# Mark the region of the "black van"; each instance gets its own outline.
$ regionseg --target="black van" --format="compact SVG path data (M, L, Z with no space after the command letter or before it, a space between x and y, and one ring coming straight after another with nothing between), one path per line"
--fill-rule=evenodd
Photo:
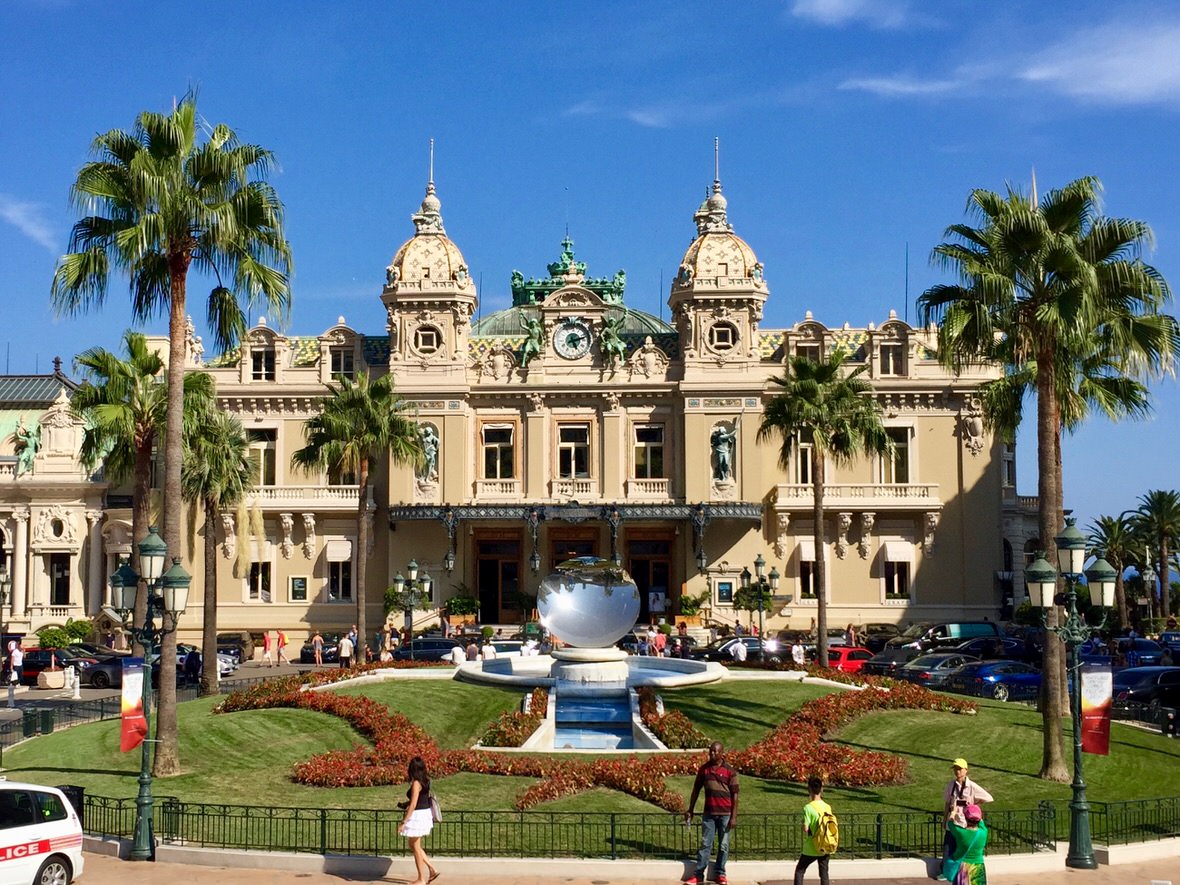
M982 637L986 637L999 639L1001 635L998 625L990 621L976 621L972 622L944 622L940 623L922 622L912 624L898 636L890 639L885 648L911 647L920 649L924 652L955 646L965 641Z

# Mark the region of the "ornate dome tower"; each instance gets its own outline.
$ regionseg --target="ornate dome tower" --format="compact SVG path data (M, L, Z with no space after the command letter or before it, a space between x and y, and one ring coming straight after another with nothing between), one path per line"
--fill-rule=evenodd
M399 248L386 270L386 284L380 297L386 308L390 341L391 371L397 371L400 363L415 367L414 377L425 377L435 384L443 377L463 378L470 321L477 305L477 292L462 253L445 231L432 173L419 211L411 216L415 229L415 234ZM399 378L403 387L410 378Z
M745 369L751 359L758 360L757 330L768 293L761 264L750 246L734 232L727 216L727 203L718 177L713 182L711 191L693 215L698 234L687 249L671 287L669 302L674 324L679 334L687 373L695 366L715 372L720 368Z

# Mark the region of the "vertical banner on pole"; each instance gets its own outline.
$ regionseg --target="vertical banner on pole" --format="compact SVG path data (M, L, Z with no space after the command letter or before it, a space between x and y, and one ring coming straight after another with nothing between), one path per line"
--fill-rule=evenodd
M123 659L121 706L121 725L120 746L121 752L127 752L139 746L146 737L147 725L143 707L144 658L132 657Z
M1095 664L1087 664L1083 666L1081 677L1081 739L1083 752L1100 755L1109 755L1109 742L1113 684L1110 666Z

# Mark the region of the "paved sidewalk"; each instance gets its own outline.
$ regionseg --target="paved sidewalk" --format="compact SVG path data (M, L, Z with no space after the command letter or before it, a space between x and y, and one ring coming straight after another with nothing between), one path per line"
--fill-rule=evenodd
M408 883L415 877L412 862L409 858L396 859L389 874L380 878L359 877L354 875L211 867L164 863L135 863L88 852L85 873L79 885L155 885L166 882L182 882L186 885L279 885L298 880L301 885L339 885L350 882ZM1063 870L1049 873L989 875L989 885L1149 885L1153 882L1180 884L1180 857L1143 863L1101 867L1094 871ZM650 885L651 881L616 878L601 875L548 877L530 876L526 862L509 859L497 860L495 873L449 872L446 857L434 862L442 874L437 885L601 885ZM886 881L892 885L929 885L929 878L894 878L890 879L833 879L845 885L865 885ZM794 864L786 862L780 878L755 881L732 877L731 885L790 885ZM809 872L807 883L819 882L814 866Z

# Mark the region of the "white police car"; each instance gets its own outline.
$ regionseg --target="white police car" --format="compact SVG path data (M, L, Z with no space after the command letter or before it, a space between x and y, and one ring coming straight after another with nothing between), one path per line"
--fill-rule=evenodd
M64 794L58 788L0 780L0 885L66 885L83 873L83 832L78 815Z

